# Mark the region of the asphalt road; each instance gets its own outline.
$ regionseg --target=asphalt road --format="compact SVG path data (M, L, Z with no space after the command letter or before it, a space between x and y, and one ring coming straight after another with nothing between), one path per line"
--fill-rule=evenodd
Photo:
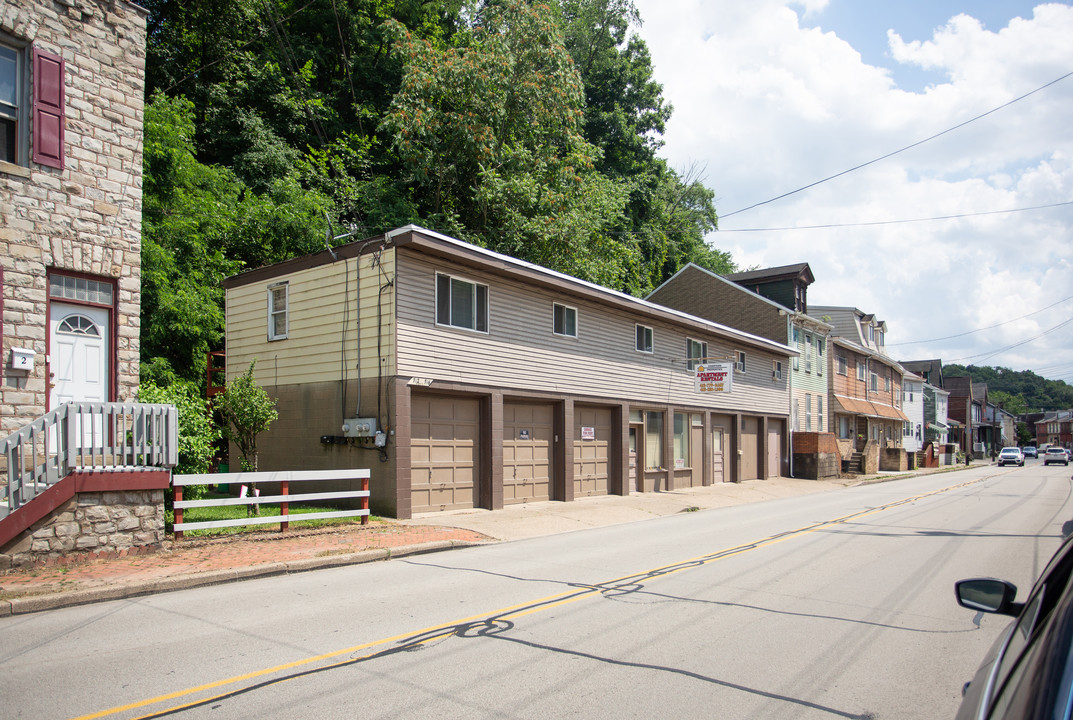
M1073 521L1070 470L1031 462L1024 468L973 467L967 470L483 547L279 577L0 619L0 719L13 718L418 718L947 718L956 713L961 689L1006 622L959 608L953 600L953 581L978 574L1006 577L1026 591Z

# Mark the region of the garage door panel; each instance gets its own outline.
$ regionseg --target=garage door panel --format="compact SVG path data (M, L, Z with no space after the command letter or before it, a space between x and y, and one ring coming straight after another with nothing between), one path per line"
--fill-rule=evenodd
M554 406L504 402L503 415L503 504L509 504L550 499L553 469Z
M476 504L475 492L478 486L477 439L479 435L479 402L474 399L414 395L411 399L411 506L414 513L444 510L471 508Z
M574 497L605 495L609 492L610 455L612 432L612 411L608 408L575 408L576 424L574 430ZM593 438L586 438L582 428L592 428Z

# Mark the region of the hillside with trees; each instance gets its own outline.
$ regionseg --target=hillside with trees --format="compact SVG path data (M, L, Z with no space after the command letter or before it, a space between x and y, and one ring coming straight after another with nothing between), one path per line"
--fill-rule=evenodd
M994 393L999 392L998 400L1007 399L1008 405L1000 402L996 403L1013 413L1048 411L1069 409L1073 408L1073 387L1061 380L1049 380L1038 375L1031 371L1015 371L1008 368L951 364L943 367L943 377L969 376L976 382L987 382L989 395L995 403ZM1023 399L1023 407L1016 402L1017 397Z
M695 169L675 170L656 155L672 109L664 100L644 41L628 31L641 20L631 0L515 0L395 2L356 0L143 0L149 13L144 168L142 342L143 376L160 381L201 378L206 350L220 348L224 330L220 281L229 275L324 248L327 215L336 228L349 227L359 240L411 222L593 282L642 296L690 261L722 274L736 270L729 255L706 246L704 236L718 224L711 191L697 180Z

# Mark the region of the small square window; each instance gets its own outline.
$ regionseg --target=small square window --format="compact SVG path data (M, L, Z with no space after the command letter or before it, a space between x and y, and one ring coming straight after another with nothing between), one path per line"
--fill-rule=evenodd
M577 309L555 303L553 305L553 333L556 334L571 337L577 337Z
M289 287L287 283L281 283L268 287L268 337L270 341L286 339L288 335L289 323Z
M488 286L442 274L436 274L436 320L437 324L488 333Z
M653 328L637 324L636 327L636 350L640 352L649 353L653 353Z

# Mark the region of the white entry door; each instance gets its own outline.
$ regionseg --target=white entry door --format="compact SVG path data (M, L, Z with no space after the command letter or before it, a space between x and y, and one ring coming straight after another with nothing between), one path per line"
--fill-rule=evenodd
M52 303L50 327L50 409L54 409L64 402L73 401L104 402L108 401L108 348L109 312L105 309L56 303Z

